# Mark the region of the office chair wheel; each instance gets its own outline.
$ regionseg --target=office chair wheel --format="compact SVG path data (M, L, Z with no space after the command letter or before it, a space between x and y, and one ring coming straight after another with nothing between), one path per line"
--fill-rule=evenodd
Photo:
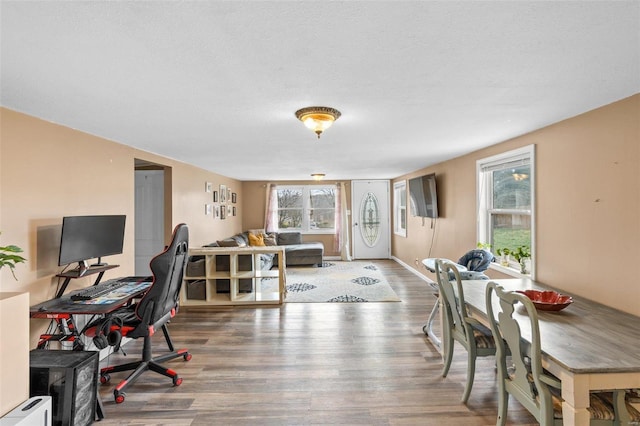
M191 354L187 352L187 353L184 354L183 357L185 361L190 361L192 358L192 354Z
M100 382L101 384L105 384L109 382L110 380L110 375L108 373L100 376Z
M173 377L173 385L176 386L180 386L182 383L183 379L177 376Z
M118 404L122 403L126 400L125 399L126 394L124 392L120 392L116 390L115 392L114 390L114 399L117 405Z

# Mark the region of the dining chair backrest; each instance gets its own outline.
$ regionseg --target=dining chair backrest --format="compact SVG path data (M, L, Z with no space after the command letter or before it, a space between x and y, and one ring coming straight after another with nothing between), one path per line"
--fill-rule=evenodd
M491 329L496 342L496 359L498 371L499 388L502 392L506 391L513 396L533 414L541 424L552 424L554 417L553 402L549 384L557 388L561 384L553 377L546 374L542 368L540 344L540 335L537 311L531 300L521 293L505 291L502 287L491 281L486 288L486 295L487 313ZM517 304L521 304L523 308L518 308L520 322L514 318ZM527 328L529 332L526 341L523 337L522 329ZM509 367L507 365L507 355L511 355Z
M444 309L445 319L449 328L452 332L469 341L473 340L473 331L467 320L468 316L467 308L464 299L464 292L461 283L460 275L458 270L452 262L444 259L436 259L436 273L439 290ZM455 277L450 282L450 276ZM455 280L455 285L451 282Z
M490 330L476 319L469 316L465 301L461 278L457 267L453 262L442 259L436 259L436 274L443 311L443 352L444 362L442 377L447 376L453 358L454 340L460 343L467 350L467 379L461 402L466 403L470 395L475 375L476 357L493 356L495 352L495 345Z

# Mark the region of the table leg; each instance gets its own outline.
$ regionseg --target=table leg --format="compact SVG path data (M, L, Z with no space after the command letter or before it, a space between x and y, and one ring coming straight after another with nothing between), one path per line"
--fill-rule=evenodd
M587 375L562 375L561 379L562 387L562 397L564 401L562 406L564 425L574 425L585 426L590 424L590 414L588 410L590 400L589 397L589 381Z

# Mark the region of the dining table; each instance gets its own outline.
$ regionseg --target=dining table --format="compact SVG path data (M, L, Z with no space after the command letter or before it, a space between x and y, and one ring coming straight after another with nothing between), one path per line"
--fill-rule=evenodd
M640 389L640 317L616 309L586 298L576 296L530 279L491 279L507 291L550 290L571 296L574 302L560 311L538 310L538 314L543 367L561 380L563 423L567 425L588 425L591 417L588 411L590 390ZM488 321L485 291L489 280L464 280L462 284L465 301L468 307L469 314L488 326ZM523 338L530 339L530 329L523 325L529 323L524 309L521 305L516 311L514 317L522 323ZM494 312L498 312L498 300L493 298Z

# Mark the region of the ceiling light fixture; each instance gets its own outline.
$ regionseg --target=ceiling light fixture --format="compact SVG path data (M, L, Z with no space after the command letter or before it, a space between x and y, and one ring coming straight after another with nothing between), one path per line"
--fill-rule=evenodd
M325 174L323 173L313 173L315 174L311 174L311 176L314 180L318 181L322 180L325 176Z
M319 140L321 133L331 126L335 120L336 120L342 115L339 111L330 107L314 106L301 109L295 112L296 117L304 123L306 127L314 131L317 135Z

